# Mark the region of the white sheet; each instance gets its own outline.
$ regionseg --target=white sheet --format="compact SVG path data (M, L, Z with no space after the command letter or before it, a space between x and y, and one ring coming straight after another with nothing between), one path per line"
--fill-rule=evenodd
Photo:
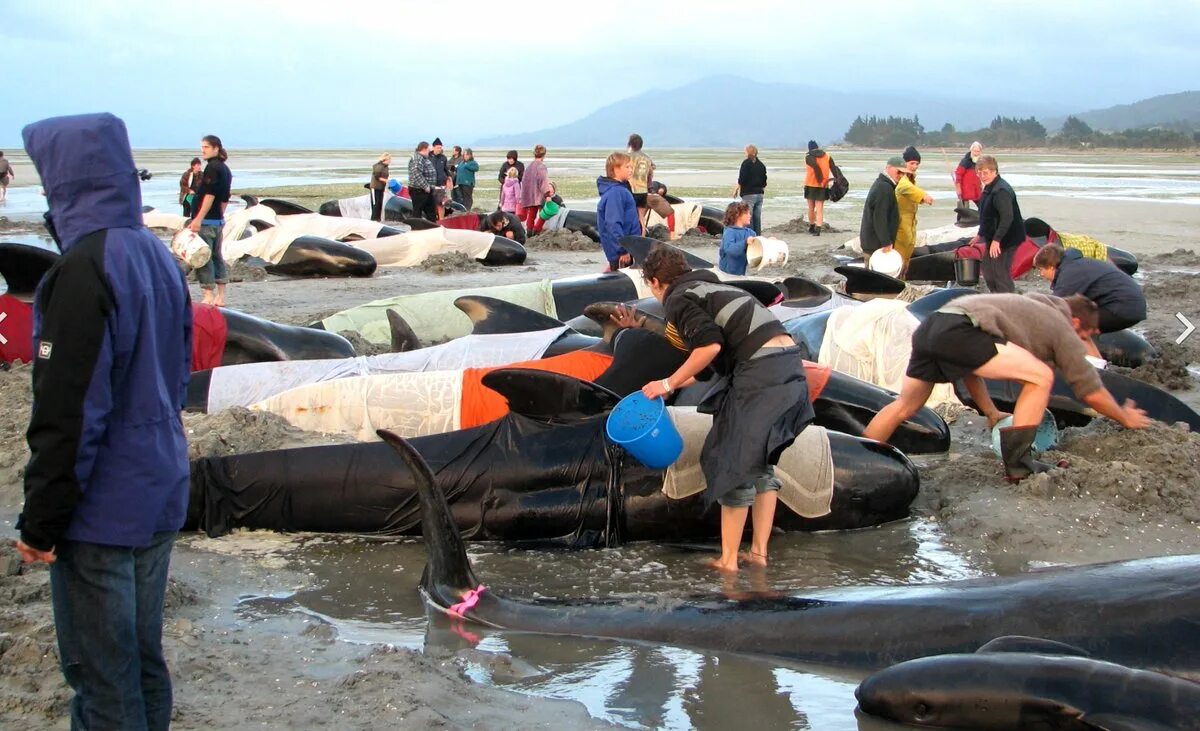
M791 447L784 451L774 473L782 484L778 499L795 513L808 518L821 517L830 514L834 483L834 468L828 434L824 428L810 424L801 433ZM664 477L663 491L671 499L680 499L703 491L707 486L700 464L700 452L712 422L711 415L697 413L696 407L669 407L668 412L684 443L683 451L675 464L668 468Z
M509 334L469 335L444 344L407 352L353 358L257 363L220 367L212 371L208 395L208 409L209 413L236 406L246 407L298 387L353 377L414 372L456 370L474 367L489 367L537 359L569 328L565 326L536 332Z
M270 208L260 205L240 211L227 219L223 233L222 251L226 261L233 262L248 254L276 264L282 257L291 243L301 236L312 236L338 241L354 236L375 241L383 224L365 219L325 216L316 213L279 216ZM254 219L271 224L270 228L245 238L239 238ZM356 246L360 242L348 242Z
M935 228L918 230L915 239L915 247L951 242L966 237L974 237L978 232L978 226L972 227L960 227L954 224L950 224ZM844 243L842 247L862 255L860 238L856 236Z
M686 203L672 204L675 215L675 224L674 233L682 235L699 224L702 208L700 204ZM666 224L666 219L651 209L648 214L647 229L653 226Z
M360 441L377 441L376 429L388 429L408 438L455 431L461 427L462 371L452 370L345 378L292 389L252 405L250 409L278 414L297 427L305 430L349 435Z
M837 308L830 315L817 361L838 371L899 393L911 354L911 337L920 322L907 309L908 302L886 299L875 299L857 306ZM937 384L927 404L931 407L947 404L962 405L955 395L952 384Z
M380 266L408 267L417 265L433 254L460 252L474 259L482 259L487 256L495 238L491 233L437 227L427 230L413 231L399 235L353 242L354 246L369 252Z
M343 217L365 219L370 219L371 213L371 197L369 193L357 197L345 199L341 199L337 201L340 213ZM390 191L385 189L383 200L383 206L385 211L388 201L395 196Z

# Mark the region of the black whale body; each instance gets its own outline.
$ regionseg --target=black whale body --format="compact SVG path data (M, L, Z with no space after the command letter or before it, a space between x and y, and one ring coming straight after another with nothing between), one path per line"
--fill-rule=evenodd
M605 440L603 428L616 396L595 386L552 374L516 371L490 373L485 382L523 405L500 420L470 429L411 440L437 474L436 483L451 504L457 524L470 539L557 544L576 548L610 546L637 540L691 541L716 536L717 512L706 508L702 494L672 501L662 491L664 471L647 469ZM240 527L277 530L412 535L420 533L420 505L417 494L418 475L400 463L391 447L382 442L284 450L193 461L188 525L216 536ZM835 474L831 513L811 520L780 507L775 524L786 530L848 529L870 526L905 517L920 485L916 469L898 449L829 431Z
M993 638L1006 635L1029 635L1072 644L1103 660L1176 671L1195 670L1200 661L1200 557L1194 555L1054 569L1011 577L990 578L908 587L888 587L826 591L812 597L765 597L735 600L722 597L655 604L644 601L512 601L490 586L465 613L466 621L507 630L649 642L777 657L791 661L874 669L926 655L971 651ZM427 563L420 586L428 603L444 612L482 585L468 562L459 528L420 453L401 438L381 432L417 479Z

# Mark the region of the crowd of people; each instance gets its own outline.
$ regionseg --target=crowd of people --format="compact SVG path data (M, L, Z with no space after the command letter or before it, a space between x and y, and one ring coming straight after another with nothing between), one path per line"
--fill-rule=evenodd
M73 728L167 728L171 717L171 679L162 653L162 612L171 547L184 520L188 498L187 442L179 415L189 377L192 319L186 282L168 252L140 223L137 174L124 124L110 114L45 119L24 129L25 146L46 190L52 233L64 255L36 292L36 350L25 496L16 546L24 561L51 563L52 598L63 671L75 694L70 708ZM998 161L974 144L953 175L960 206L977 203L989 293L957 298L926 318L912 335L911 356L899 397L875 416L863 435L886 442L898 425L924 405L935 384L961 380L990 426L1006 417L991 400L982 378L1021 383L1010 426L999 432L1004 475L1014 481L1051 468L1032 457L1032 441L1048 402L1056 367L1085 404L1128 428L1144 428L1150 420L1133 402L1118 404L1086 359L1095 334L1129 327L1147 316L1141 288L1112 265L1051 243L1033 261L1054 294L1017 296L1007 263L1027 234L1014 190L999 175ZM698 408L715 416L700 456L708 503L720 505L721 554L711 565L732 572L742 563L766 565L778 489L773 465L814 418L799 349L785 328L755 297L707 270L692 270L680 249L659 245L641 262L641 277L665 311L665 339L687 355L675 372L640 389L646 398L666 397L710 370L726 378ZM632 264L621 238L645 233L648 211L659 211L674 230L664 188L653 180L655 166L635 133L624 151L610 153L598 179L597 227L610 269ZM187 226L212 248L211 261L197 273L206 303L223 305L227 275L221 252L221 231L233 180L221 139L208 134L178 185ZM859 234L865 254L896 251L908 263L915 239L917 210L933 201L916 183L921 154L910 146L889 159L868 193ZM533 231L550 204L561 205L545 165L546 148L538 144L528 167L511 150L499 172L499 209L483 218L486 229L511 238L519 225ZM450 180L459 201L470 207L478 166L470 149L455 148L449 159L439 139L418 144L407 168L414 212L435 221L443 215ZM751 144L737 176L736 200L725 212L720 269L743 275L748 242L759 228L768 173ZM824 203L839 176L831 157L810 141L805 188L811 234L820 234ZM392 158L383 152L371 170L372 216L380 216ZM619 306L612 318L623 328L645 324L635 310ZM752 522L749 552L739 552L748 516ZM11 168L0 154L0 182L11 178ZM81 159L90 164L78 170L65 161Z

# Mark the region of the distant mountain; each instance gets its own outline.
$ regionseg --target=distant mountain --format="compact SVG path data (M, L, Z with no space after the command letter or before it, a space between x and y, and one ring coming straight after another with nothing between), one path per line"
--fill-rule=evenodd
M975 129L986 125L994 116L1064 116L1068 109L1018 100L956 99L918 94L842 92L796 84L762 83L733 76L713 76L670 90L654 90L610 104L573 123L532 132L488 137L476 145L527 147L537 143L576 147L623 147L629 132L639 132L651 147L739 147L752 142L761 147L802 147L811 138L823 144L839 140L858 115L918 115L925 128L938 131L947 120L960 129Z
M1178 93L1156 96L1130 104L1125 104L1073 114L1097 131L1111 132L1160 126L1178 128L1200 129L1200 91L1186 91ZM1065 118L1046 120L1047 130L1059 130Z

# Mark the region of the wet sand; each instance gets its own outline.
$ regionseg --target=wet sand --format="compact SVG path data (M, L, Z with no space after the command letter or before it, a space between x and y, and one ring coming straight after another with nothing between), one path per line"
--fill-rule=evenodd
M252 726L287 728L329 725L346 728L484 728L601 726L579 704L533 698L468 682L462 663L402 649L346 643L312 615L249 611L239 595L263 596L311 585L312 578L281 560L298 537L242 534L215 540L190 537L176 550L166 640L177 688L177 729ZM913 515L935 522L956 554L983 559L1000 574L1037 566L1195 552L1200 548L1200 500L1193 497L1195 476L1200 468L1200 437L1165 425L1137 434L1101 424L1065 433L1061 449L1074 462L1071 470L1012 486L1000 480L1000 464L987 447L984 420L968 413L953 423L954 445L949 456L918 459L923 482ZM1144 328L1156 344L1166 344L1180 332L1176 310L1200 319L1200 252L1173 253L1193 246L1195 206L1032 197L1021 201L1026 216L1041 216L1062 230L1088 234L1141 255L1151 315ZM228 300L232 307L283 322L303 324L340 309L381 297L438 289L511 283L600 271L602 253L532 247L525 266L485 270L453 266L386 271L368 280L293 280L275 277L232 285ZM0 549L0 725L7 729L65 727L62 718L68 693L57 670L45 569L19 566L10 548ZM0 373L0 516L0 537L9 539L20 502L20 473L27 455L22 437L28 415L29 368ZM223 454L329 441L244 412L187 417L194 454ZM813 236L787 233L793 264L771 273L827 274L832 265L827 252L854 233ZM842 230L857 231L859 205L831 208L826 221ZM800 211L769 203L764 213L767 228L793 219ZM932 212L922 211L923 228L949 221L949 204L940 201ZM1200 363L1199 336L1187 342L1175 359ZM400 573L389 592L414 592L417 576ZM1194 378L1185 377L1180 397L1200 405ZM717 246L699 244L690 251L715 260ZM1019 285L1025 291L1045 286L1029 279ZM787 572L786 562L770 571Z

